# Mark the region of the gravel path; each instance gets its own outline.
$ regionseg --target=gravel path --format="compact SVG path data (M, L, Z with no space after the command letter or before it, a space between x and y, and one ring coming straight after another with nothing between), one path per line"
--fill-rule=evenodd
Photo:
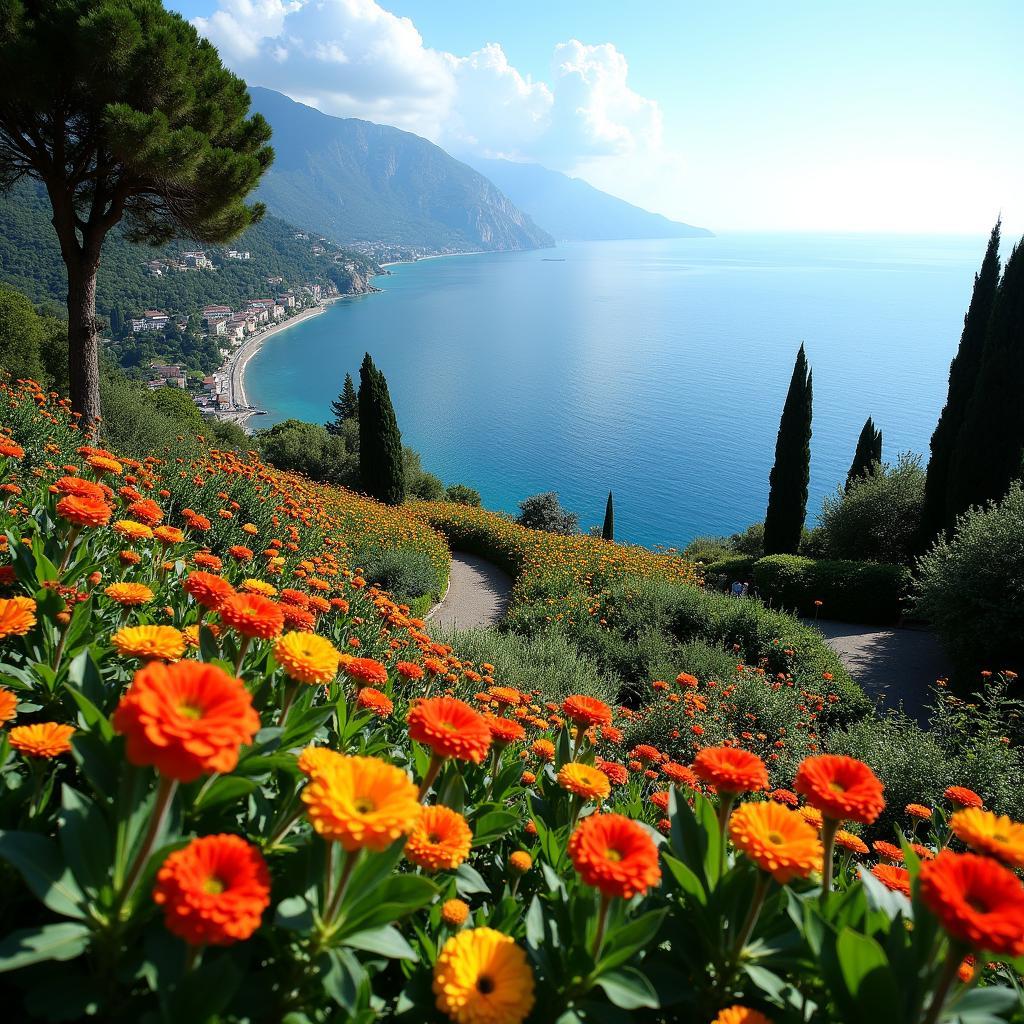
M453 552L452 557L449 588L444 598L426 617L433 623L451 628L466 629L492 625L498 622L507 608L512 586L512 579L495 565L477 556L460 552Z

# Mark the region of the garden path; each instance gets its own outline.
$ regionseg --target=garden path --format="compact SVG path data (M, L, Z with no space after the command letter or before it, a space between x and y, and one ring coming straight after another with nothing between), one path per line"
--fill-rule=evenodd
M453 552L448 590L440 603L433 608L426 618L432 623L453 628L466 629L495 625L506 612L512 587L512 580L506 573L495 565L477 556L461 552Z

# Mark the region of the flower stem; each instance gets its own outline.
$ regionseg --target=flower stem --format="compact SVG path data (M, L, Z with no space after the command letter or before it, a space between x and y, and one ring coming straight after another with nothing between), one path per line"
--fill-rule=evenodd
M298 683L292 682L285 692L280 719L279 725L284 727L290 709L298 691Z
M832 885L835 836L841 821L825 817L822 826L823 860L822 887L822 901L826 900L831 891Z
M418 797L421 803L425 801L426 796L437 777L443 764L443 758L439 755L433 752L427 772L422 781L419 790Z
M727 792L721 792L717 811L720 839L718 866L718 879L724 874L727 839L727 828L732 809L738 794Z
M74 526L69 533L68 544L58 570L58 574L62 576L67 567L77 540L81 531L81 527Z
M240 677L242 663L249 647L252 637L244 636L241 640L235 666L235 675Z
M752 900L745 919L737 935L732 958L734 964L738 964L743 950L755 927L769 889L771 876L763 872L759 872Z
M595 935L592 955L593 961L597 962L602 948L606 929L608 916L612 897L602 894L601 899L599 913L597 930Z
M962 957L960 949L954 944L948 952L946 960L942 968L932 1000L921 1024L936 1024L944 1006L951 986L957 975L958 968Z
M327 910L325 920L330 928L334 925L347 889L351 876L359 858L360 850L345 854L345 858L340 879Z
M128 902L137 884L151 853L156 840L163 826L177 787L177 781L160 776L155 802L148 827L139 850L128 872L124 886L116 904L119 910Z

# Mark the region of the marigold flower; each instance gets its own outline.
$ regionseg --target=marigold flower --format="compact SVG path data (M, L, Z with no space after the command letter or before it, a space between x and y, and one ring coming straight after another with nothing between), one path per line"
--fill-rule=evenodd
M154 592L144 584L129 582L112 583L105 588L104 592L110 599L123 606L131 607L146 604L154 599Z
M772 1024L772 1020L756 1010L738 1005L734 1005L720 1011L710 1024Z
M173 661L182 658L186 644L185 636L177 628L160 625L140 625L123 628L112 636L111 642L122 657L133 657L150 660L155 659Z
M981 808L983 805L983 800L977 793L965 787L959 786L950 786L944 792L945 798L959 807L964 808Z
M239 836L220 834L194 839L186 846L169 854L158 871L153 896L154 902L163 908L165 927L191 946L214 945L221 946L249 938L259 927L262 915L270 903L270 875L260 850Z
M396 672L405 679L413 681L422 679L424 676L424 671L422 667L417 664L406 661L398 661L395 666Z
M219 609L226 600L235 593L234 587L225 579L219 575L197 570L189 573L182 585L184 591L203 607L214 610Z
M274 657L291 679L308 684L324 684L329 682L337 675L340 653L329 640L316 634L303 632L292 632L283 635L276 642L274 648Z
M136 672L133 680L111 718L115 729L126 736L126 757L134 765L155 767L164 777L190 783L203 774L231 772L237 765L240 747L251 742L261 723L244 684L214 665L193 661L181 661L169 665L159 662L151 662Z
M884 808L883 785L865 763L854 758L838 755L821 755L804 759L797 771L794 788L826 817L835 821L850 820L864 824L872 824Z
M910 879L909 872L904 868L897 865L887 864L879 864L871 867L871 874L879 880L889 890L902 893L908 897L911 895Z
M410 709L408 714L409 738L428 746L438 757L469 761L479 764L485 758L491 743L491 733L485 718L464 702L452 697L437 697L417 701Z
M504 745L514 742L520 742L526 738L526 732L522 725L511 719L489 715L485 717L494 743Z
M693 770L696 775L720 793L737 793L767 789L768 773L764 763L759 757L741 748L727 747L705 747L698 752L694 761Z
M138 520L150 527L155 527L162 521L164 514L159 505L151 499L146 498L133 501L128 507L128 512Z
M810 806L803 806L798 809L798 812L808 824L812 825L816 830L821 831L823 824L823 818L821 813L817 808Z
M926 806L918 803L911 803L906 805L905 811L909 816L923 820L930 820L932 815L932 809Z
M423 807L419 820L409 836L404 849L406 859L429 872L455 869L468 858L472 842L472 833L464 817L460 814L443 805Z
M342 667L343 672L359 686L365 685L379 687L385 685L388 679L388 672L386 666L375 659L350 657L343 662Z
M549 762L553 760L555 752L554 744L550 740L544 739L538 739L532 743L530 748L532 753L542 761Z
M437 1008L456 1024L520 1024L530 1013L534 1004L534 977L524 952L511 937L491 928L477 928L462 931L448 939L439 953L433 974L433 988Z
M26 596L17 596L9 599L0 599L0 640L13 636L22 636L28 633L36 624L36 612L37 606L34 599Z
M235 593L226 599L217 611L225 625L247 638L272 639L282 632L284 625L284 617L281 609L275 602L256 594Z
M834 837L836 846L855 854L864 855L868 853L868 848L866 843L856 834L846 830L838 829Z
M531 870L533 863L531 856L528 851L522 850L516 850L509 857L509 867L512 872L518 875L524 874Z
M380 853L403 835L408 835L416 826L421 811L417 788L402 770L375 757L334 755L320 760L301 796L315 831L328 841L337 841L347 852L366 848Z
M107 524L114 509L102 499L67 495L57 502L56 511L59 516L79 527L99 527Z
M729 835L735 847L740 850L760 868L781 884L786 884L794 878L805 878L815 871L821 870L823 853L818 833L799 814L776 802L743 803L733 812L729 824Z
M656 846L651 836L643 826L619 814L594 814L584 819L570 837L567 850L576 870L585 884L595 887L605 896L629 899L660 883L661 874Z
M920 897L952 937L974 948L1012 957L1024 955L1024 885L1011 871L989 858L970 853L958 854L944 849L933 861L922 864L918 878Z
M358 692L356 702L359 707L370 711L379 717L384 718L388 717L393 713L394 705L390 698L385 694L373 687L361 687Z
M151 539L153 535L153 531L148 525L132 520L125 519L116 521L112 527L114 532L130 540L142 540Z
M25 453L24 448L11 440L6 438L0 438L0 456L19 460L23 458Z
M562 710L566 717L578 725L585 727L610 725L612 721L612 709L602 701L593 697L578 694L567 697L562 704Z
M610 781L604 773L594 767L576 762L567 762L559 771L557 777L558 784L564 789L587 800L593 800L602 801L610 795Z
M47 722L15 727L10 730L9 739L11 747L26 756L45 759L52 759L71 750L70 738L76 731L72 726L51 722Z
M595 767L608 778L609 782L614 786L620 786L625 785L628 781L628 772L625 766L613 761L597 758L595 761Z
M455 897L444 902L441 907L441 919L447 926L455 928L460 927L465 923L469 916L469 906L462 900Z
M895 863L901 862L905 859L902 849L894 844L883 840L874 841L872 846L876 854L883 859Z
M768 792L768 798L776 802L781 803L794 808L798 806L799 800L798 795L788 789L782 788L778 788Z
M15 694L11 691L5 688L0 687L0 726L12 720L16 717L16 711L18 700Z
M1024 825L1013 821L1008 816L1000 815L978 808L965 808L954 813L950 820L951 829L959 839L978 853L994 856L1012 868L1024 869Z
M699 780L693 770L686 766L671 761L661 765L661 771L669 780L678 785L684 785L690 788L696 788L700 785Z
M308 778L312 778L323 770L331 763L344 756L326 747L311 746L303 750L297 760L297 767Z

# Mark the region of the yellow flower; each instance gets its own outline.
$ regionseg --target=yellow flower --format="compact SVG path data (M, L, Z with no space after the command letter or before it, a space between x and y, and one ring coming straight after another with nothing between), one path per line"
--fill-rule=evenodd
M794 878L804 878L822 868L822 846L816 829L805 821L800 814L772 801L741 804L733 813L729 823L729 835L735 847L743 852L762 870L770 874L779 884L786 884Z
M955 835L976 852L993 856L1013 868L1019 869L1024 868L1024 824L1015 822L1005 815L1001 816L980 808L970 808L956 811L950 819L950 825Z
M153 533L151 527L142 523L132 520L118 520L113 524L112 529L117 533L129 540L139 540L152 539Z
M366 848L380 853L403 835L408 835L416 825L421 811L417 788L402 770L377 758L337 755L318 764L302 794L308 815L316 832L329 841L337 841L347 852Z
M155 659L173 661L180 659L184 653L186 642L184 634L174 627L161 625L141 625L122 628L111 639L113 645L121 656L151 660Z
M314 633L300 632L290 632L279 638L274 647L274 656L289 677L297 681L309 684L327 683L337 674L340 656L340 652L325 638Z
M344 756L326 747L311 746L303 750L298 758L297 767L308 778L312 778L328 765Z
M443 903L441 909L441 918L444 923L451 927L461 927L469 917L469 907L462 899L452 898Z
M434 969L433 987L437 1008L456 1024L520 1024L530 1013L534 1004L534 978L525 954L509 936L493 929L484 927L462 931L448 940L442 948Z
M238 589L249 592L259 594L266 597L273 597L277 595L278 591L274 586L262 580L250 578L244 581Z
M9 734L10 745L24 755L38 758L51 759L71 750L70 738L76 730L71 726L50 722L46 722L12 728Z
M409 861L429 872L457 869L468 857L472 843L472 833L464 817L457 812L443 805L423 807L420 818L405 846L405 855Z
M557 781L561 787L588 800L604 800L610 795L610 781L604 773L590 766L575 762L569 762L564 765L558 774Z

